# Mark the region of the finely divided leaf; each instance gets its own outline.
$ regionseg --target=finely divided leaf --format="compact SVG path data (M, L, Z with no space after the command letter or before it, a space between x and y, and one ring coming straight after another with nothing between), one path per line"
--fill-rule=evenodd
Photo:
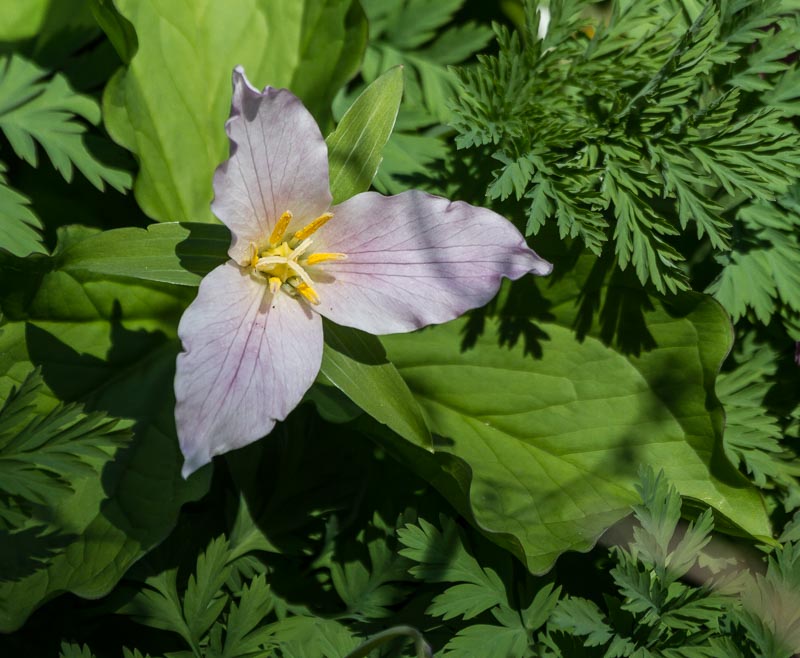
M6 502L13 501L23 509L29 509L31 505L54 505L57 497L71 491L73 479L97 475L99 469L109 458L113 450L129 442L132 433L120 426L120 421L97 412L86 415L79 404L59 405L45 415L35 409L38 393L42 386L40 371L32 371L18 390L11 393L0 411L0 489ZM6 506L0 507L0 519L4 519Z
M74 165L96 187L102 191L106 183L120 191L128 190L131 180L127 172L107 167L93 157L87 149L82 137L86 129L79 117L94 125L100 121L100 108L93 98L76 93L60 73L47 80L48 72L18 55L0 58L0 128L19 157L36 167L38 160L37 143L44 149L53 165L67 181L71 181Z
M3 174L6 170L5 165L0 161L0 250L5 250L17 257L25 257L34 253L46 254L47 250L43 245L41 232L43 227L40 220L29 207L30 199L9 186Z

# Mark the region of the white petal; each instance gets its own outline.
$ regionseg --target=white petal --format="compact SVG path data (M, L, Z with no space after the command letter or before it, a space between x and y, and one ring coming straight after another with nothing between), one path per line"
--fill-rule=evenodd
M185 458L184 477L211 461L212 457L246 445L269 433L278 419L282 421L298 403L315 379L321 363L323 342L321 319L303 303L281 292L271 296L265 283L230 261L208 274L201 283L197 297L182 316L178 331L184 350L178 357L175 383L176 405L176 422L181 449Z
M289 211L295 216L291 229L304 225L326 211L332 200L329 188L327 148L316 122L297 97L287 90L266 87L262 93L252 87L241 68L237 67L233 74L233 92L231 112L226 128L231 144L230 158L217 168L214 177L215 197L211 207L214 214L231 229L233 240L228 255L241 264L249 257L250 242L262 242L269 237L276 222L284 212Z
M527 245L522 235L508 220L489 210L411 190L390 198L371 192L361 194L333 208L334 218L320 230L313 251L345 253L346 260L326 262L310 270L320 299L316 310L338 324L355 327L374 334L406 332L431 324L446 322L473 308L484 305L497 293L502 277L517 279L528 273L546 275L552 270L551 264L537 256Z

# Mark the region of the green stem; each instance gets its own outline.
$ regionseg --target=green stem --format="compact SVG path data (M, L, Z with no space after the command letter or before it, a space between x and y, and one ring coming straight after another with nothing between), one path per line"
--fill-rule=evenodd
M404 636L414 641L417 654L417 658L432 658L433 655L431 647L427 644L422 634L416 629L412 627L403 625L390 628L373 636L346 656L344 658L364 658L375 648L385 643Z

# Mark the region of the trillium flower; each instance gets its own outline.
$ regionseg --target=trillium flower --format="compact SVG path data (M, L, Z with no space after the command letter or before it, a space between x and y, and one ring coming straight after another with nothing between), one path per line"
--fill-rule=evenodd
M318 127L299 99L286 90L267 87L261 92L251 86L239 66L233 73L232 109L226 128L231 143L230 158L215 171L212 211L232 232L229 260L202 279L196 299L185 312L177 329L184 351L178 356L175 383L177 432L185 459L184 478L218 455L262 438L299 403L318 375L323 351L322 315L335 323L377 334L405 332L456 318L467 310L484 305L496 294L503 276L514 280L530 272L541 275L550 273L551 265L537 256L510 222L489 210L415 191L387 197L370 191L333 206L329 185L327 147Z

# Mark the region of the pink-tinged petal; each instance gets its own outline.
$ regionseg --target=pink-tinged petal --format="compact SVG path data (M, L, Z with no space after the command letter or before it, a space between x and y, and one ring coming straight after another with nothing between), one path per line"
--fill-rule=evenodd
M180 445L185 458L182 474L186 477L218 455L253 442L271 431L277 420L283 420L299 402L316 377L321 363L323 342L321 318L304 304L282 292L271 295L266 285L230 260L215 269L202 280L197 297L181 317L178 332L185 351L178 356L175 383L176 405L175 415Z
M327 148L316 122L297 97L287 90L267 87L261 93L249 83L241 66L233 72L233 92L231 113L225 129L231 141L230 158L217 168L213 181L215 197L211 207L213 212L232 232L231 258L240 263L248 259L250 242L262 243L269 237L276 222L285 211L291 211L295 217L292 227L307 223L328 210L332 199L329 188Z
M517 279L528 273L543 275L551 273L552 265L539 257L528 247L523 237L509 221L489 210L411 190L390 198L371 192L358 195L333 208L334 218L318 232L312 251L345 253L348 259L326 262L312 268L320 303L316 310L338 324L354 327L376 334L404 332L453 319L470 309L484 305L495 295L503 277Z

